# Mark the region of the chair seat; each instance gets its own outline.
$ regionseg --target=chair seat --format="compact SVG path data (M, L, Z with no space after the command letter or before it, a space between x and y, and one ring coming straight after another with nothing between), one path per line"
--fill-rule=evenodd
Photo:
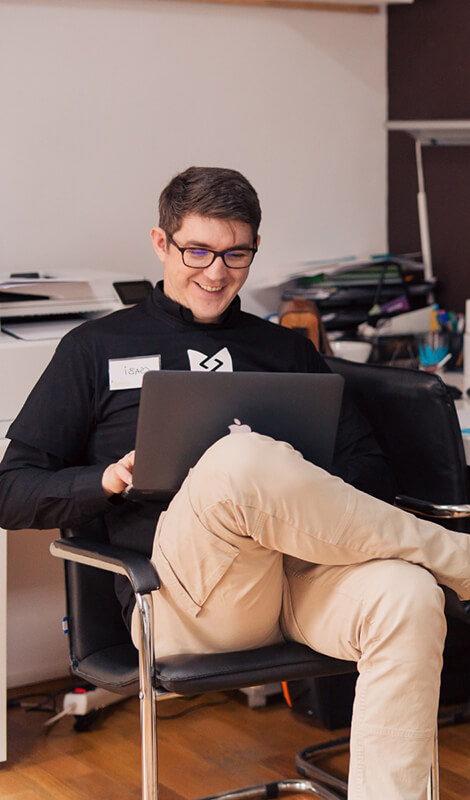
M128 695L138 694L139 688L139 677L138 652L131 641L130 642L109 647L95 652L72 664L73 673L77 676L96 685L117 693Z
M286 680L345 674L356 671L356 663L332 658L316 652L304 645L294 642L288 642L251 650L210 654L181 654L167 657L156 664L156 683L166 690L183 695L207 691L226 690ZM106 648L91 654L73 665L74 674L96 685L105 687L118 693L127 694L137 693L139 688L138 652L130 642Z
M345 674L356 670L356 663L337 659L317 653L306 646L295 642L287 642L251 650L211 654L184 654L167 657L157 663L157 682L165 689L182 695L214 690L226 690L287 680L292 680L315 676Z

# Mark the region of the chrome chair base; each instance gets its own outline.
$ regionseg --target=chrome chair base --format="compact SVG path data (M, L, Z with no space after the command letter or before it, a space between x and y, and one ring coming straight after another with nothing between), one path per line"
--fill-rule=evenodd
M271 800L271 798L277 798L285 794L306 794L324 800L343 800L343 796L330 791L309 780L295 779L287 779L258 785L197 799L200 800L252 800L255 798L262 798L265 800Z
M320 785L339 793L332 795L343 800L347 800L347 782L324 769L318 765L319 761L345 751L349 746L350 737L342 737L306 748L297 754L295 760L297 771L301 776L318 781ZM432 761L427 788L427 800L439 800L440 796L439 783L438 744L437 725L436 728Z
M337 795L344 800L347 796L347 782L322 768L317 763L327 757L331 757L348 749L350 740L349 737L341 737L336 739L321 743L304 749L296 755L295 760L297 771L301 776L319 781L324 785L340 793Z

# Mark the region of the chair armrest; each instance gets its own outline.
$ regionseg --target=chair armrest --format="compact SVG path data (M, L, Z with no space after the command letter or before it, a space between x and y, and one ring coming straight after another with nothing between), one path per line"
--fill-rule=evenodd
M470 624L470 601L461 601L458 597L455 591L445 586L441 586L445 596L445 611L448 616L458 619L466 624Z
M453 519L470 517L470 504L434 504L430 502L402 495L395 496L394 504L404 510L433 519Z
M152 563L145 555L129 549L115 546L105 543L74 537L69 538L63 538L53 541L50 546L50 551L53 556L126 576L130 582L135 593L144 594L160 588L159 577Z

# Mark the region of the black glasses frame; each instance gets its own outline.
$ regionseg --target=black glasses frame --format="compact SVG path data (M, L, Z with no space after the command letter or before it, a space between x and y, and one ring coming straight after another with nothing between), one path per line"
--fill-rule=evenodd
M212 258L210 262L202 267L187 264L185 260L185 252L188 250L192 250L196 249L194 246L190 247L181 247L173 238L171 234L166 233L168 241L176 247L181 254L184 265L192 269L205 269L212 265L217 257L221 257L225 266L229 269L246 269L250 267L257 252L258 248L254 247L250 248L246 247L232 247L222 251L215 251L209 248L201 248L212 254ZM225 259L226 254L234 251L235 250L251 251L251 260L247 265L241 266L232 266L228 264Z

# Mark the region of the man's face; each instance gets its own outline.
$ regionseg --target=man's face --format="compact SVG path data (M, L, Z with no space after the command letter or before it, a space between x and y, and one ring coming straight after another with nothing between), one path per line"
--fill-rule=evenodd
M226 267L221 257L217 257L211 265L203 269L195 269L184 265L181 252L174 245L168 242L166 234L161 228L154 228L151 232L153 246L164 267L164 293L173 300L191 310L196 322L205 323L217 323L248 277L249 268L233 269ZM196 247L219 251L235 248L250 248L254 246L251 226L244 222L224 220L196 215L189 215L184 218L182 226L172 236L178 247Z

